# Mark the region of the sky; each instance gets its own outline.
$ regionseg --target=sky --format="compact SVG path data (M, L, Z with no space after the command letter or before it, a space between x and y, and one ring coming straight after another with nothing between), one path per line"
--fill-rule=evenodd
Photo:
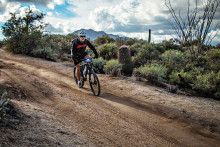
M174 32L168 20L172 18L170 14L168 9L165 4L165 0L0 0L0 27L10 18L9 12L18 14L19 16L23 16L28 9L31 9L35 14L41 13L45 14L44 20L48 25L45 30L53 34L68 34L80 29L92 29L96 31L103 31L107 33L112 34L147 40L148 38L148 30L151 29L152 35L152 42L160 42L164 40L168 40L171 38L176 37ZM185 14L187 9L187 0L171 0L173 8L176 10L180 10L181 14ZM220 5L217 11L213 20L213 26L220 22ZM220 33L218 33L214 39L212 44L218 44L220 39ZM214 28L208 35L212 35L220 29L220 28ZM202 1L206 0L198 0L198 7L202 9ZM190 5L192 8L195 4L195 0L190 0ZM0 39L3 39L2 30L0 32Z

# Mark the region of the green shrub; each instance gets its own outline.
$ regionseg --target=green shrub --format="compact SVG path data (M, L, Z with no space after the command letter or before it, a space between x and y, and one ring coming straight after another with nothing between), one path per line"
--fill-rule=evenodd
M116 41L115 40L107 35L103 35L102 37L98 36L94 41L94 42L96 45L100 45L108 43L112 43Z
M139 52L143 49L142 44L143 43L136 43L130 46L131 52L131 56L134 56L138 54L138 52Z
M3 120L1 119L5 116L7 108L8 107L6 107L8 103L7 93L5 91L5 85L1 84L0 85L0 97L1 95L0 100L0 120Z
M119 63L117 59L113 59L108 61L107 61L106 65L104 67L105 72L108 74L112 74L112 71L118 69L122 70L120 69L122 69L122 64Z
M115 44L111 43L107 43L99 46L97 51L98 51L99 54L103 59L108 60L115 58L117 58L117 46Z
M183 62L184 62L185 58L185 56L183 52L176 50L168 50L166 51L160 56L162 60L168 64L175 65L175 64L179 64Z
M42 44L43 44L42 48L47 47L49 47L56 52L58 58L60 59L64 53L69 54L70 54L70 50L72 45L71 43L70 36L58 35L53 35L45 37Z
M0 84L0 96L3 95L3 94L6 90L6 86L4 84Z
M211 96L215 95L216 94L217 96L219 91L217 91L218 87L217 89L218 83L216 82L220 81L220 75L219 77L220 72L216 73L212 71L210 71L203 74L200 74L197 76L195 81L193 85L193 89L200 91Z
M213 49L211 50L206 52L205 55L200 55L198 58L198 62L196 63L201 65L200 66L204 66L204 68L208 69L206 70L210 70L219 71L220 69L220 49ZM201 61L202 59L203 61L202 63ZM203 65L202 64L203 62Z
M167 77L169 77L169 81L173 84L177 83L178 85L179 83L177 74L181 74L182 78L183 76L184 78L186 81L186 82L190 83L194 83L195 80L197 76L204 73L204 69L200 67L192 67L192 70L185 72L183 68L180 70L175 70Z
M32 54L35 58L36 57L42 58L54 61L55 59L54 60L55 53L51 48L47 47L43 48L39 48L37 49L32 51Z
M36 49L39 44L40 41L42 36L44 27L46 26L42 21L45 15L43 13L37 14L32 11L30 9L25 12L25 16L21 17L16 17L16 13L10 13L11 16L10 16L8 20L2 27L2 32L5 36L5 40L6 50L15 53L19 53L29 55L31 55L31 52ZM27 20L28 17L28 22Z
M166 81L165 77L166 79L167 70L169 70L165 67L161 65L155 64L150 65L146 64L146 65L140 67L136 69L135 69L134 73L151 81L160 81L164 82Z
M87 46L86 48L86 52L92 57L95 57L95 55L93 51Z
M104 65L106 65L106 60L105 60L101 57L97 58L99 59L94 59L93 62L93 66L96 73L101 73L101 74L105 73L104 70Z
M184 75L181 73L184 73L182 68L181 72L175 71L175 70L171 72L173 73L169 74L169 82L172 84L180 84L180 82L177 75L178 74Z
M141 47L143 48L140 52L139 51L137 55L132 58L132 59L134 66L134 67L138 67L142 66L148 62L150 63L154 60L158 59L160 54L161 54L155 47L153 44L145 44Z
M203 68L199 67L192 67L192 69L191 70L186 72L182 69L181 71L174 71L169 75L169 79L170 83L175 84L181 84L179 81L177 74L181 74L181 75L185 80L188 83L192 86L192 89L202 94L210 96L217 98L220 98L220 72L217 73L213 71L208 71Z
M4 45L4 41L0 41L0 47L1 49Z

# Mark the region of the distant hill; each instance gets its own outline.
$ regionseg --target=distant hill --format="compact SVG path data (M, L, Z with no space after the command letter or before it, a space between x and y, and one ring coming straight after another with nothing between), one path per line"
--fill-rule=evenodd
M81 31L85 31L87 34L87 38L91 38L89 39L94 40L99 36L100 36L100 37L104 35L110 35L108 36L115 39L121 36L118 35L108 34L103 31L95 31L91 29L79 29L81 30L74 31L73 34L77 34Z

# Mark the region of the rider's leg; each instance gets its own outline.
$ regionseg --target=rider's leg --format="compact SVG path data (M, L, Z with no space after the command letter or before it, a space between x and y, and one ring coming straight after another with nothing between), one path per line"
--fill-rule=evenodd
M91 56L90 55L86 55L84 58L84 59L87 58L91 58Z
M77 80L80 81L80 64L77 64L76 67L76 72Z

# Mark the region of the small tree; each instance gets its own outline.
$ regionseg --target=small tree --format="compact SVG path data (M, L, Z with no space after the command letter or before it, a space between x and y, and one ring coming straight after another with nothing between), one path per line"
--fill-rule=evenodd
M6 39L5 38L6 46L6 50L16 53L20 53L30 55L33 50L36 49L40 41L42 34L43 29L45 26L45 25L41 20L43 19L44 15L43 13L37 14L33 13L32 10L29 9L29 10L25 12L25 16L23 17L17 17L16 13L10 13L11 16L9 20L2 26L3 34L5 35ZM38 22L38 25L35 23Z

